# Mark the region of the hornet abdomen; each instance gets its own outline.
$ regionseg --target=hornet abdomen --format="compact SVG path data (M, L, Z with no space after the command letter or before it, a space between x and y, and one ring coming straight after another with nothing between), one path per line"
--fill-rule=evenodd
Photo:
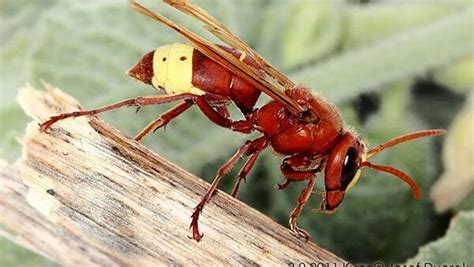
M189 93L197 95L203 95L208 94L228 97L234 102L244 114L251 112L261 92L216 62L210 59L201 53L189 44L174 43L174 44L162 46L144 56L140 62L129 71L129 74L146 83L153 85L155 88L164 90L168 94L176 94ZM227 51L244 62L255 67L257 66L255 61L234 49L222 47Z

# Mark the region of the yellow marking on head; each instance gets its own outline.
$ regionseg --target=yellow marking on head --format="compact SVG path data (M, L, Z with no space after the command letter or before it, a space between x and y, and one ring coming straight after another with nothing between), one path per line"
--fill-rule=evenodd
M193 86L192 82L193 72L193 55L194 49L193 45L176 43L175 44L164 46L159 48L155 51L153 67L154 69L154 76L152 80L153 85L157 88L163 87L167 94L171 94L190 93L198 95L203 95L205 92Z
M351 181L347 187L345 191L346 192L348 192L351 188L355 186L359 180L360 179L361 171L359 168ZM367 152L364 151L362 154L362 158L361 161L364 162L367 160Z

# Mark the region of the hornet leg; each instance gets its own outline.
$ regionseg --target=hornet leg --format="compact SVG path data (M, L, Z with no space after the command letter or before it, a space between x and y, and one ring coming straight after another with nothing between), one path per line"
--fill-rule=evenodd
M169 95L143 96L118 102L117 103L102 107L97 109L89 110L79 111L57 115L52 117L47 121L40 125L40 130L46 132L49 128L52 125L58 121L71 117L76 117L89 115L93 115L108 111L114 110L124 106L135 106L139 108L150 105L154 105L173 102L175 101L195 98L195 95L187 93L183 94Z
M225 118L228 119L230 116L230 114L226 106L224 105L220 105L216 106L216 111L220 114Z
M204 207L210 200L217 188L218 184L223 176L227 174L243 155L248 155L249 151L255 151L255 142L260 142L262 137L251 141L247 141L218 171L217 175L211 185L207 192L204 196L200 202L196 207L191 217L192 219L190 226L193 232L193 236L192 238L199 242L203 235L199 233L198 223L199 217Z
M319 172L322 165L320 159L316 158L312 158L305 156L293 156L285 159L282 163L280 168L285 177L285 181L281 184L278 185L280 190L286 188L290 182L303 181L308 180L308 183L299 196L297 205L291 213L289 221L289 228L295 235L302 238L307 242L309 239L309 234L304 230L300 228L296 225L297 218L310 197L315 185L315 173Z
M310 196L315 185L315 178L313 174L312 176L307 179L309 179L308 183L301 193L298 198L298 203L297 205L292 212L290 216L289 223L289 227L291 231L299 237L303 238L306 242L308 241L310 236L307 231L304 230L300 228L296 225L297 218L301 212L304 206L307 202Z
M136 135L134 139L137 141L139 141L148 134L152 131L154 132L158 129L167 125L170 121L174 119L190 108L194 103L186 101L170 109L164 113L156 120L147 125L141 132Z
M253 131L253 124L249 121L245 120L237 121L233 121L227 118L225 114L222 114L216 111L202 95L196 98L195 102L207 118L218 125L235 131L245 133L249 133Z
M232 191L231 195L235 198L236 196L242 180L246 181L246 177L253 167L257 159L261 152L265 149L268 144L268 140L266 137L262 137L253 141L254 143L254 151L252 152L249 151L248 153L250 156L240 171L238 175L238 179Z
M278 184L278 188L281 190L286 188L291 182L295 182L307 180L309 176L320 171L322 164L321 158L313 158L306 156L295 155L284 159L280 167L281 170L285 177L285 182Z

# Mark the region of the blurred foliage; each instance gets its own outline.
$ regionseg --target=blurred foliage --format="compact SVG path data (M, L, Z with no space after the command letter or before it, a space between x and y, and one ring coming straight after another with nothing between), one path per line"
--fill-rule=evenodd
M0 238L0 266L5 267L14 267L18 266L25 267L34 267L39 266L50 267L54 267L58 266L58 265L39 255L36 255L14 243L6 239Z
M462 93L472 90L472 86L474 83L474 56L470 56L462 59L457 62L453 64L448 68L442 68L434 72L434 79L438 82L447 86L453 90L457 92Z
M473 6L471 1L378 1L361 4L348 1L330 1L240 0L230 1L205 0L196 1L298 82L302 82L339 106L348 124L353 126L372 146L404 133L430 127L447 127L464 102L466 92L473 89L473 67L474 37L472 32ZM1 104L0 151L1 158L13 160L20 155L20 147L15 138L20 137L27 120L16 103L17 88L28 82L38 87L43 79L71 94L89 108L140 95L150 94L152 89L123 75L143 54L159 46L184 40L168 29L131 11L125 1L21 0L6 0L1 2L0 45ZM319 207L320 197L315 194L300 218L300 224L311 232L315 242L352 262L390 261L401 262L415 255L419 247L443 234L449 221L449 215L436 215L426 194L440 172L440 139L418 141L392 149L377 156L374 161L399 168L416 179L425 194L421 201L415 202L407 185L384 174L366 170L358 186L349 193L339 211L330 216L310 211ZM190 171L210 180L221 165L247 137L223 129L209 122L196 110L191 110L172 123L167 129L146 138L144 144ZM239 198L285 225L303 184L294 184L281 193L274 186L282 179L278 167L281 159L266 151L259 160L256 168L242 187ZM131 137L168 107L143 108L138 115L125 109L101 116ZM199 26L176 11L160 5L162 13L209 37ZM26 252L3 248L9 244L2 240L2 253L19 253L18 264L27 264ZM426 253L422 260L450 261L448 250L441 259ZM222 188L229 191L238 168L224 182ZM453 249L464 249L465 244L459 239L452 243ZM156 7L156 1L144 1L148 6ZM448 235L443 242L451 242ZM37 261L36 266L46 265Z
M458 114L452 124L443 147L443 161L445 168L444 172L433 186L431 193L431 198L434 203L436 211L443 212L458 205L468 197L469 203L462 205L464 209L474 209L474 203L467 195L473 194L474 184L474 116L474 92L471 92L466 103L464 108Z
M412 264L416 266L417 263L429 262L433 264L443 264L447 263L456 264L466 264L463 266L472 266L474 263L474 244L471 239L474 235L474 211L469 211L467 212L460 212L457 216L453 218L445 237L430 243L420 248L419 253L414 257L408 260L406 264Z

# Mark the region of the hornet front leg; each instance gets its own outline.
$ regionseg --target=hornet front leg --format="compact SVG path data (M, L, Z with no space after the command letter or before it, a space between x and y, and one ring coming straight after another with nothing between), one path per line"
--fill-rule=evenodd
M221 179L225 175L226 175L239 160L242 156L246 156L253 153L261 148L263 149L267 143L266 137L261 137L254 140L246 142L218 171L217 175L211 185L207 192L204 196L200 202L196 207L191 217L192 219L190 226L192 228L193 234L192 238L199 242L203 235L200 233L198 223L200 214L205 206L210 200L214 194Z
M319 172L322 164L318 158L314 159L307 156L292 156L284 160L281 165L281 170L286 180L281 184L278 185L280 190L286 188L290 182L304 181L308 179L308 183L298 197L298 202L290 216L289 223L289 227L292 233L301 238L307 242L309 240L310 236L307 231L298 227L297 224L297 219L305 205L307 203L315 185L315 173Z

